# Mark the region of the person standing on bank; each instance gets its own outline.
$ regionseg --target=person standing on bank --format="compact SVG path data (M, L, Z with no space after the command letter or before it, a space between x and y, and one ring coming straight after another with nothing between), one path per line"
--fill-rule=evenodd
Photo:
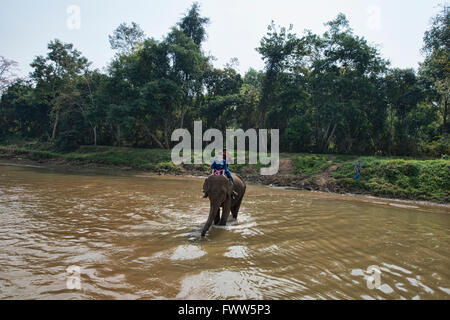
M360 180L358 179L360 179L360 175L361 169L360 161L358 160L356 164L355 162L354 170L356 174L355 173L354 179Z

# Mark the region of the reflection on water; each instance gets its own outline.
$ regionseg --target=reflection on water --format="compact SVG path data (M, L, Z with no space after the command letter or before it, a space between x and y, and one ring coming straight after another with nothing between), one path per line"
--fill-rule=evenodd
M450 298L450 211L448 207L428 207L421 204L270 188L250 185L237 221L231 219L226 227L213 227L204 240L199 236L209 210L209 202L201 197L202 179L142 175L74 174L35 168L0 166L0 299L7 299L197 299L413 299ZM81 290L67 290L66 281L69 276L65 270L70 266L80 266ZM381 271L380 287L370 290L366 283L373 280L366 269L376 265Z

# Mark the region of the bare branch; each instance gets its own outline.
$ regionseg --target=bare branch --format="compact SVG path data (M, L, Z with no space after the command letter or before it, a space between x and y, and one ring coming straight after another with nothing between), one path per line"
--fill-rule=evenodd
M17 76L14 72L19 64L15 61L6 59L5 57L1 56L0 57L0 93L2 93L13 81L13 80L17 78Z

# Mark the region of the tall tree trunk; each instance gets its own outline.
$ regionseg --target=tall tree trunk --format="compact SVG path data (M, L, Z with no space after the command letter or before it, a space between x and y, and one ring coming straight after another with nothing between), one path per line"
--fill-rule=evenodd
M117 125L117 136L116 136L118 148L119 147L121 146L121 138L120 125Z
M319 124L317 120L318 119L315 119L314 124L315 141L315 149L317 150L321 148L320 144L319 129Z
M266 103L265 101L261 101L259 106L258 108L259 114L257 122L258 129L262 129L265 127L266 117Z
M331 122L327 127L327 128L322 138L321 145L322 145L321 148L323 152L326 146L326 142L328 138L328 134L331 126Z
M57 111L54 124L52 132L51 141L53 143L55 139L57 126L58 125L59 117L59 111Z
M183 104L181 112L180 127L182 130L183 128L184 123L185 109L185 105Z
M168 150L170 147L168 133L168 120L167 117L164 121L164 131L165 145Z
M192 101L189 101L189 85L188 86L186 94L185 92L184 98L182 102L181 116L180 123L180 128L183 129L184 123L184 119L185 115L186 107L189 103L190 106ZM188 84L190 83L190 76L189 74L185 74L184 80L186 84Z
M97 126L95 125L86 117L84 109L82 105L80 104L78 104L79 107L81 111L81 113L86 120L89 124L93 131L94 145L95 146L97 146ZM91 103L93 103L92 97L91 99ZM88 84L89 86L89 83Z
M447 99L444 99L443 119L443 123L442 134L444 137L447 133L447 122L448 110L448 106Z
M336 123L333 127L332 131L331 132L327 138L326 142L325 143L324 148L325 152L327 150L333 136L337 127L337 125Z
M161 149L166 149L166 148L157 137L156 135L151 132L147 125L142 122L140 122L143 127L146 131L149 136L156 142Z
M94 142L94 146L97 146L97 128L95 125L93 128Z

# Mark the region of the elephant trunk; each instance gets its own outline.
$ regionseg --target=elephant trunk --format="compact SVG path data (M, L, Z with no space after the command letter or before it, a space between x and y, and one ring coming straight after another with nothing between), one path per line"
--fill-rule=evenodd
M200 236L204 237L211 226L218 211L219 207L215 202L214 204L212 200L210 206L210 211L207 222L206 222L202 232Z

